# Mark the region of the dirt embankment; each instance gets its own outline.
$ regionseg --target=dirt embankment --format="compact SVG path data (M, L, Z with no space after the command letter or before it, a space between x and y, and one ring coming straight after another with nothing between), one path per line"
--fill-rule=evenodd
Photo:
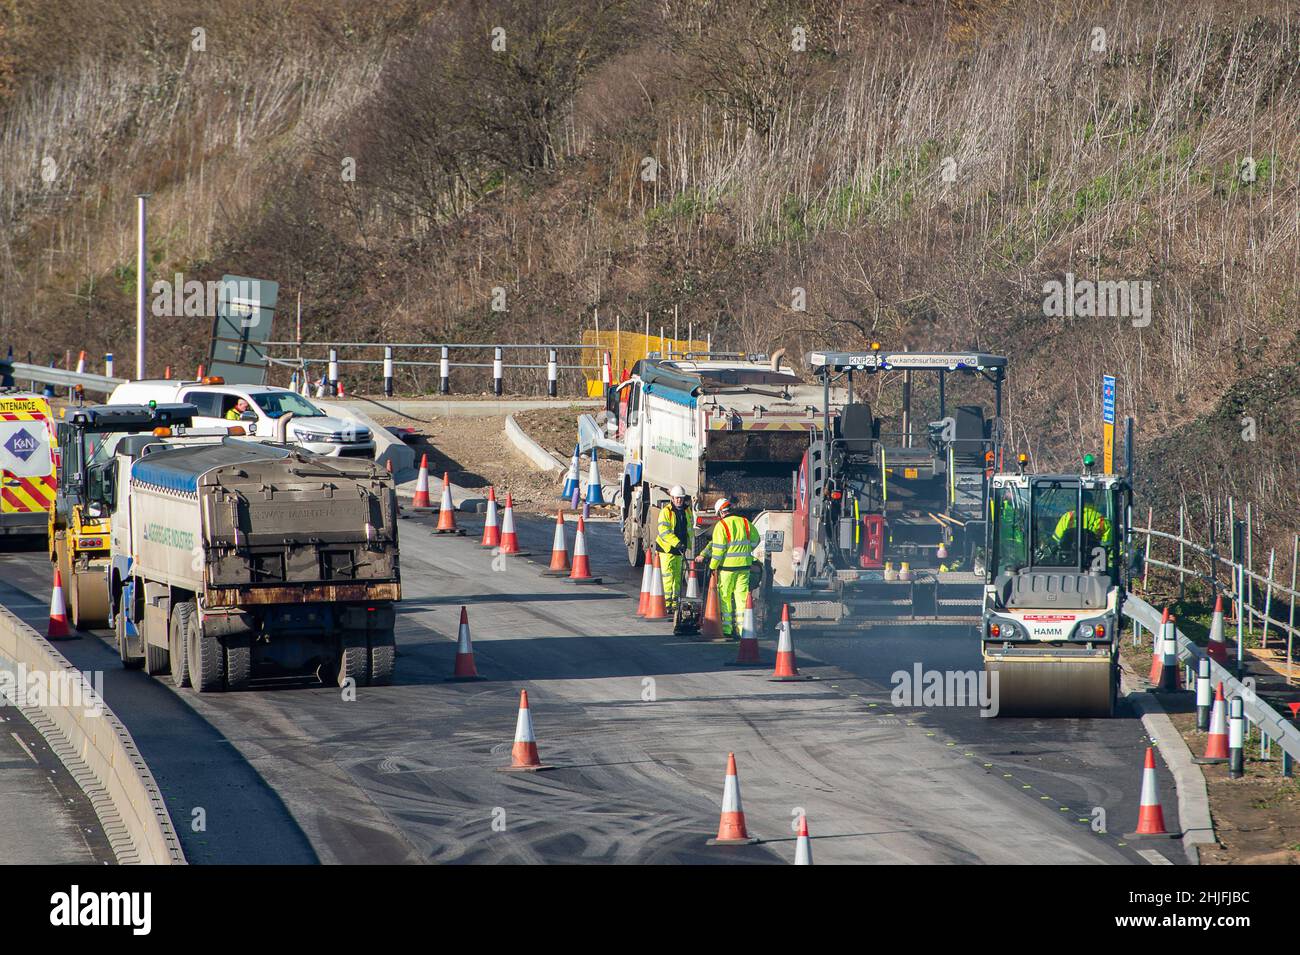
M454 484L471 489L496 488L498 499L503 501L508 490L516 507L528 513L552 513L560 505L559 496L564 477L563 472L542 472L514 447L505 434L505 415L464 417L412 416L385 413L371 415L380 425L413 428L419 437L411 444L417 455L427 454L432 482L436 485L445 471ZM526 432L565 462L571 457L577 430L576 418L584 410L576 405L519 412L515 417ZM601 461L602 482L616 481L621 469L619 461ZM583 460L581 477L585 483L587 463Z

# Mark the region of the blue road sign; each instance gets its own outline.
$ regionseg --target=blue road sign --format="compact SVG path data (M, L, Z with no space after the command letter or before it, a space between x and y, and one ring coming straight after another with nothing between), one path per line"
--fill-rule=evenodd
M1115 397L1116 377L1107 375L1103 377L1102 399L1103 405L1103 422L1113 424L1115 423Z

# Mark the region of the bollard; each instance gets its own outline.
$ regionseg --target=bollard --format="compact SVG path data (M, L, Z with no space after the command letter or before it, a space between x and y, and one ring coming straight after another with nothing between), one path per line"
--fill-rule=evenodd
M502 350L499 346L494 349L493 370L493 393L500 398L503 392L503 369Z
M1229 779L1241 778L1244 774L1244 703L1241 697L1233 697L1229 702Z
M1263 730L1262 723L1260 729L1260 753L1259 757L1261 761L1271 761L1271 741L1267 733Z
M334 348L329 349L329 355L326 386L325 391L332 396L337 392L339 373L338 369L337 352Z
M393 397L393 352L391 346L385 346L383 363L384 393L386 397Z
M548 387L548 396L554 398L558 396L558 368L557 353L556 349L550 349L548 355L547 371Z
M112 352L104 354L105 377L114 377L114 357Z
M443 395L450 395L449 364L449 350L446 346L442 346L440 356L440 380L439 393Z
M1210 714L1212 703L1212 695L1210 685L1210 660L1204 657L1198 661L1198 672L1196 680L1196 705L1197 727L1198 731L1205 732L1209 730Z

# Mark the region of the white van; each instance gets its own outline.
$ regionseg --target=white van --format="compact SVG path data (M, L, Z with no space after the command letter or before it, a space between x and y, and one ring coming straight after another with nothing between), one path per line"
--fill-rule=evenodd
M144 380L127 382L118 386L110 396L108 404L146 404L150 402L188 402L199 410L193 422L195 427L216 427L239 423L256 440L277 441L279 420L288 415L282 439L315 453L329 456L374 457L376 445L369 428L357 422L329 416L306 398L289 389L263 385L227 385L221 378L209 377L198 381Z

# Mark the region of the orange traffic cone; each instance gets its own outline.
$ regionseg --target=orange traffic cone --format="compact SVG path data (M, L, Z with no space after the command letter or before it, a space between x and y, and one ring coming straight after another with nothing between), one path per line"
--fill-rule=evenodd
M439 534L458 533L458 529L455 520L455 512L450 489L449 472L445 471L439 511L439 520L434 532Z
M571 570L566 540L563 510L558 509L553 541L551 562L549 568L543 572L543 576L560 577L568 576Z
M752 592L747 594L746 607L743 616L738 652L734 665L755 665L760 664L760 654L754 620Z
M506 772L527 772L551 769L550 765L543 765L540 760L533 729L527 691L521 690L516 730L512 752L512 764L508 767L501 767L499 771Z
M481 541L481 546L485 548L494 548L500 546L501 542L500 528L498 522L497 504L494 487L489 487L488 496L486 518L483 535Z
M644 618L648 620L659 620L667 618L666 608L663 584L658 551L651 551L652 557L652 568L650 578L650 588Z
M500 553L510 555L525 555L529 553L521 549L518 541L514 518L512 493L508 491L502 517Z
M196 379L200 381L204 378L205 366L201 363L197 366L196 373Z
M56 567L54 573L53 585L47 630L47 637L51 639L67 638L73 635L68 623L61 571Z
M777 682L788 682L806 680L809 678L799 674L797 669L795 655L793 651L789 615L788 604L783 604L781 621L778 629L779 633L775 670L768 681Z
M813 865L808 828L806 816L801 814L798 821L796 852L794 865Z
M345 392L344 386L341 379L337 382L336 393L336 397L341 399L346 397Z
M710 573L708 591L706 599L700 634L702 639L711 640L721 640L723 636L717 578L717 573Z
M643 566L643 570L638 608L635 614L640 617L644 617L648 609L651 587L651 574L653 570L653 556L648 554Z
M1211 623L1207 648L1207 655L1213 660L1221 664L1225 663L1228 657L1226 642L1224 638L1224 616L1222 595L1217 596Z
M719 829L716 838L708 840L707 845L749 845L760 841L748 835L742 803L734 753L729 753L726 772Z
M164 371L164 380L171 380L171 369L170 365L166 365Z
M1153 656L1148 678L1148 682L1154 686L1159 686L1164 671L1165 659L1165 644L1171 618L1167 606L1163 611L1160 627L1153 636Z
M1165 828L1162 808L1158 793L1154 754L1154 749L1148 745L1146 752L1141 790L1138 827L1135 832L1124 835L1126 839L1149 836L1160 836L1167 837L1171 835Z
M1221 681L1217 685L1210 718L1210 723L1204 756L1192 760L1200 764L1226 763L1229 758L1229 745L1227 711L1227 706L1223 690L1223 685Z
M458 642L453 675L451 679L455 681L479 680L483 678L477 672L471 638L466 607L462 605L461 610L458 634Z
M429 491L429 479L427 454L422 455L418 474L416 487L412 503L412 508L431 508L431 501Z
M571 572L569 576L569 580L576 583L600 583L602 578L593 576L591 572L587 550L584 518L580 514L578 521L575 537Z

